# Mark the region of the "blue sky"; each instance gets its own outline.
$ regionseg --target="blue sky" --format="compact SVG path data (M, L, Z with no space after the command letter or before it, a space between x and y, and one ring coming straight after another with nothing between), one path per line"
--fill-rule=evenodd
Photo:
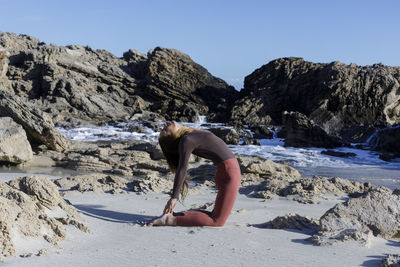
M326 62L339 61L364 65L379 63L395 66L400 65L400 1L388 0L306 1L291 1L287 0L271 1L204 0L200 1L182 0L147 1L99 0L55 0L51 1L43 0L0 0L1 13L0 22L0 31L32 35L47 43L54 43L58 45L76 44L87 45L97 49L105 49L119 57L131 47L144 53L157 46L177 49L189 55L192 59L206 68L214 75L241 89L244 77L275 58L292 56L301 57L314 62Z

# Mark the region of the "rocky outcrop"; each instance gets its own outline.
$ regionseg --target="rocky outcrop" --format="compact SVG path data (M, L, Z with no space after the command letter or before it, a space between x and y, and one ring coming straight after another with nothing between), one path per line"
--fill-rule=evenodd
M28 142L26 134L23 128L8 117L0 117L0 161L4 162L8 162L16 164L23 163L29 161L33 158L33 153L29 142Z
M231 116L231 120L240 120L245 124L252 124L257 121L262 124L267 123L278 125L282 124L282 111L296 111L306 115L330 134L338 133L343 129L352 125L371 124L379 120L393 124L400 123L400 68L387 66L380 64L362 67L354 64L347 65L339 62L334 62L326 64L308 62L301 58L279 58L261 67L245 78L244 87L234 105Z
M328 178L316 176L312 178L302 178L300 173L295 169L289 166L272 162L263 158L254 156L251 157L241 156L238 158L242 173L242 184L240 192L253 197L268 199L272 199L278 196L286 197L291 196L296 201L301 203L310 204L317 203L318 200L326 195L345 196L358 196L371 188L373 185L354 182L339 178Z
M233 129L223 128L210 128L209 131L213 133L224 141L225 143L230 144L237 145L239 142L240 141L238 133Z
M189 56L177 50L157 47L146 55L132 49L124 53L123 57L119 58L104 50L94 50L87 46L71 45L64 47L46 44L33 37L0 32L0 48L7 49L9 62L6 77L11 86L7 88L0 88L11 92L33 103L46 112L50 113L55 123L76 123L83 121L95 124L111 121L122 120L126 121L134 115L150 111L165 115L169 119L174 119L182 121L193 121L197 115L202 114L215 119L224 119L237 92L223 81L213 76L205 69L191 60Z
M283 117L283 121L284 129L286 136L284 146L297 147L319 147L330 148L342 146L342 143L339 138L332 136L328 135L323 129L310 120L304 115L298 112L284 112Z
M292 213L288 213L290 214L283 216L279 216L274 219L271 221L262 224L252 225L259 228L280 229L285 229L306 230L317 231L319 228L319 220L312 218L305 217L297 214Z
M121 177L108 175L104 174L88 174L86 175L80 175L65 177L54 180L54 182L62 191L62 195L72 192L84 192L91 191L95 193L105 193L118 194L125 193L129 188L129 181Z
M371 138L369 142L369 144L373 150L379 151L380 152L384 152L393 153L397 155L397 157L400 157L400 145L398 140L400 140L400 125L399 125L392 127L383 129L376 132Z
M209 121L226 121L226 115L237 94L237 91L220 79L212 76L206 69L192 61L189 56L177 50L158 47L148 53L147 74L146 78L147 82L146 93L151 97L155 99L152 109L162 114L166 114L168 120L194 121L197 115L208 115Z
M63 225L73 225L84 232L89 232L88 228L80 222L80 217L78 212L75 208L60 197L57 186L45 177L37 176L31 177L23 177L12 180L7 184L0 181L0 224L1 228L0 235L0 259L7 256L15 256L17 253L15 242L19 235L22 237L36 237L41 241L36 244L41 244L43 240L58 247L58 242L66 238L67 232ZM37 255L43 254L42 246L36 248Z
M69 146L69 141L55 128L53 123L49 116L38 108L33 106L28 102L22 98L2 90L0 90L0 116L5 117L10 117L24 128L28 138L33 144L37 145L44 144L49 148L58 151L65 151Z
M325 213L320 219L320 228L319 233L313 236L310 240L316 244L320 245L333 244L340 241L355 240L360 242L367 246L369 245L372 236L376 236L388 239L400 240L400 196L383 187L380 188L375 188L365 193L362 197L356 198L352 198L343 203L338 204L330 210Z

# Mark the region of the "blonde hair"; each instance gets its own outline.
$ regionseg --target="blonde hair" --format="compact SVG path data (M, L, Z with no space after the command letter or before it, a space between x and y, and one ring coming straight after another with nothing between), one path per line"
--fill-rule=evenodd
M190 128L185 126L181 126L176 132L171 135L159 137L159 142L160 146L170 168L171 172L175 174L178 168L179 162L179 143L182 137L187 134L200 129ZM182 200L187 196L188 192L189 186L186 180L186 175L185 179L181 189L180 195Z

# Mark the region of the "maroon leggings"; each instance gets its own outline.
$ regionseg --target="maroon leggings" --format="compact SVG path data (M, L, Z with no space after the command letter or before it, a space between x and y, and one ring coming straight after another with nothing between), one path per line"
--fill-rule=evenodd
M223 226L225 223L233 207L240 183L241 179L241 174L239 165L236 158L232 158L216 164L216 168L215 183L218 190L214 208L212 212L202 211L187 211L180 214L176 217L178 226Z

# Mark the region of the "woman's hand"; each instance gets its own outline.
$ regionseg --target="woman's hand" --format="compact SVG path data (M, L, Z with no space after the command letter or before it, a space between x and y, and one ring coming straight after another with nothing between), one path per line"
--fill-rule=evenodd
M177 198L171 198L167 203L164 209L163 214L172 213L177 201Z

